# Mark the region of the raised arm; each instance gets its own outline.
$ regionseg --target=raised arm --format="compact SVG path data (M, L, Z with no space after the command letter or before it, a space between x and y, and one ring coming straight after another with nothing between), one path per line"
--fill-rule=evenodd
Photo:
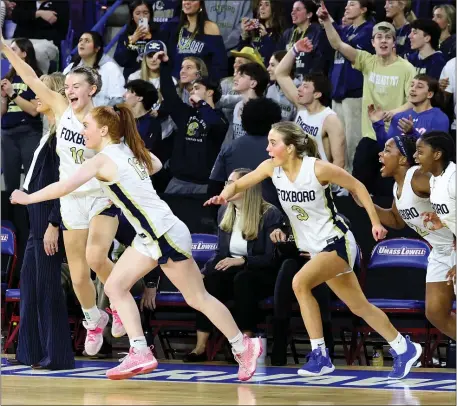
M321 6L317 13L318 17L323 21L323 26L325 30L328 40L332 48L338 51L347 59L354 65L356 58L357 54L357 50L348 44L342 41L340 36L335 28L332 23L332 20L325 6L324 2L321 2Z
M40 190L29 195L24 192L17 190L13 192L10 199L13 204L27 205L41 202L56 199L69 194L96 176L106 159L110 159L101 154L84 162L78 170L68 179L61 181L55 182Z
M226 204L228 200L238 193L242 192L251 187L261 182L267 178L272 176L274 167L271 160L267 160L263 162L253 171L234 182L226 186L220 195L211 198L203 204L205 206L215 204L217 205Z
M344 188L357 197L367 212L368 215L372 224L372 233L375 240L383 239L387 233L387 232L382 225L372 200L365 186L358 180L343 169L324 161L317 160L315 166L315 173L317 178L322 185L325 185L330 183L338 185Z
M37 96L52 108L56 116L59 117L63 114L67 107L67 103L64 97L58 93L51 90L40 80L32 68L15 53L9 46L4 43L3 38L0 38L0 49L12 65L25 84L29 86Z

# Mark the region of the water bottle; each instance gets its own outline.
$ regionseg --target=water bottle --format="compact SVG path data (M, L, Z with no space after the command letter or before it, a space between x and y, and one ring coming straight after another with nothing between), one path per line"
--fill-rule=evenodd
M381 346L374 346L373 349L372 365L375 367L383 367L384 363L383 351L383 347Z

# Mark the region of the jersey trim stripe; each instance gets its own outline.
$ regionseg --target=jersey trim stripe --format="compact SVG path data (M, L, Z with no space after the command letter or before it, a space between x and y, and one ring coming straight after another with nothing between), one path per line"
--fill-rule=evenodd
M148 235L152 239L157 241L158 237L154 227L146 214L134 201L122 187L118 184L106 185L113 193L117 197L118 201L123 208L122 210L126 210L131 216L139 222L140 226Z
M349 228L342 219L338 216L334 203L332 195L330 188L330 184L324 191L324 195L326 202L326 208L329 209L333 222L337 229L344 234L346 234L349 229Z

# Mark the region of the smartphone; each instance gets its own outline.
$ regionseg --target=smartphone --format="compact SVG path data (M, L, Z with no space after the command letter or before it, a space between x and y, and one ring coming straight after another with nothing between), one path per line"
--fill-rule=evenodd
M139 19L138 26L141 27L148 28L149 22L147 18L143 17Z
M258 28L260 23L259 20L260 19L251 19L251 24L252 24L254 28Z

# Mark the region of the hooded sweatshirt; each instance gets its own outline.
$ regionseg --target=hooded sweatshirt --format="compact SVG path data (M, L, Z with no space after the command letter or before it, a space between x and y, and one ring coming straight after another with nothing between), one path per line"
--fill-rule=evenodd
M102 82L102 88L93 99L94 106L114 105L123 101L123 96L125 92L125 80L122 72L119 66L110 56L105 54L100 61L98 71L101 76ZM73 67L74 63L70 63L63 72L63 74L67 74ZM84 66L83 60L76 66Z

